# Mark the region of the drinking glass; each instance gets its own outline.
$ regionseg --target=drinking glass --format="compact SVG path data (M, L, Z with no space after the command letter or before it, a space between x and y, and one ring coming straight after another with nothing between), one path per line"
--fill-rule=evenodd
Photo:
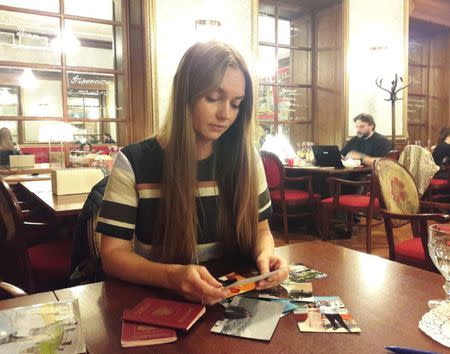
M428 304L431 309L443 303L450 303L450 225L442 225L436 224L429 227L428 247L430 256L435 266L444 277L446 282L443 287L447 297L443 300L430 300Z

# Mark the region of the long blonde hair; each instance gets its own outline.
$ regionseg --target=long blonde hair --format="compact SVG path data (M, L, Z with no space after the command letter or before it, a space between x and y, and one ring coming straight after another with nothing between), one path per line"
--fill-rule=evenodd
M7 127L4 127L0 129L0 150L15 150L15 146L13 141L12 140L11 132L10 131Z
M158 137L164 148L164 157L160 206L153 240L154 248L160 261L186 264L192 262L196 254L198 222L196 205L197 181L196 137L192 121L191 110L196 100L209 91L220 86L225 72L230 67L241 69L245 79L245 96L241 102L236 120L230 128L214 143L215 165L215 174L219 190L217 232L228 250L239 248L242 253L250 253L255 241L258 218L256 171L256 152L253 146L253 94L252 81L244 59L236 50L226 44L218 42L196 43L186 52L181 60L174 78L170 105L167 116Z

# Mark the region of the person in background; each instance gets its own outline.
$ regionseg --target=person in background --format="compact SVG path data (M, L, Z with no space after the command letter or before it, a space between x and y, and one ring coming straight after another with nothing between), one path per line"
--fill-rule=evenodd
M92 152L92 147L91 143L87 142L83 142L85 143L80 144L80 148L79 149L89 154L90 153Z
M351 139L341 151L341 154L344 159L350 158L354 160L360 160L363 165L371 166L377 158L385 157L392 148L392 144L382 135L375 131L376 125L374 119L371 115L363 113L356 116L353 120L355 124L357 135Z
M100 142L98 138L94 135L90 135L89 142L92 144L96 144Z
M113 144L117 142L112 138L110 133L104 133L103 136L103 142L107 144Z
M13 142L12 137L10 130L6 127L4 127L0 129L0 165L9 165L9 156L12 155L20 155L21 153L19 148L17 144Z
M434 149L432 154L434 160L437 165L441 167L450 164L450 128L443 128L440 133L439 140L438 138L438 143ZM436 173L434 177L437 178L447 178L447 172L441 170Z
M238 257L252 261L261 274L279 269L278 273L257 283L257 289L274 287L286 279L288 274L286 262L275 254L274 242L268 221L272 212L270 197L262 161L254 143L253 87L251 78L243 57L229 45L219 42L207 42L194 44L183 56L174 77L170 105L162 128L157 135L140 142L126 146L118 154L105 192L96 231L102 233L101 250L102 264L106 274L129 282L169 289L178 293L188 300L205 304L216 304L229 295L229 290L225 289L201 263L212 259L233 260Z

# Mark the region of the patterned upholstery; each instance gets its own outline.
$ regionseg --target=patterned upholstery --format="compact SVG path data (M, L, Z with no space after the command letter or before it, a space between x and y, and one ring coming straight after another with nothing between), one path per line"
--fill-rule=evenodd
M435 163L432 154L426 149L417 145L407 145L401 154L398 162L406 168L412 175L420 195L423 195L427 189L433 177L440 168Z
M428 252L427 242L428 240L428 231L427 224L431 221L441 223L448 222L449 216L445 214L427 213L422 213L421 208L431 210L435 208L439 210L448 210L448 205L443 203L421 202L419 199L419 193L412 176L403 166L398 163L388 159L380 159L375 162L374 169L380 192L380 201L386 208L381 210L383 214L385 222L386 235L389 246L389 258L392 260L424 269L436 271ZM399 226L398 222L403 222L399 225L404 225L405 222L411 224L412 234L412 238L396 242L394 232L394 227Z
M389 159L383 159L376 162L375 167L379 183L380 192L386 205L386 208L389 212L399 214L418 214L420 207L420 197L414 180L410 173L403 167L394 161Z

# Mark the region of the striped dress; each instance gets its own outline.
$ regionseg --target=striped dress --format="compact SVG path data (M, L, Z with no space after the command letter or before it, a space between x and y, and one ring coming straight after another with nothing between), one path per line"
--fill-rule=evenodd
M99 216L96 231L105 235L126 240L132 240L135 252L151 260L152 233L159 205L164 152L155 137L134 144L128 145L118 153L105 193L101 210ZM214 154L206 159L198 161L197 212L199 223L199 227L197 231L197 255L200 262L210 259L220 257L222 249L220 235L217 234L217 222L219 189L214 178ZM257 176L259 215L259 221L267 219L272 215L271 203L263 166L259 155L257 161Z

